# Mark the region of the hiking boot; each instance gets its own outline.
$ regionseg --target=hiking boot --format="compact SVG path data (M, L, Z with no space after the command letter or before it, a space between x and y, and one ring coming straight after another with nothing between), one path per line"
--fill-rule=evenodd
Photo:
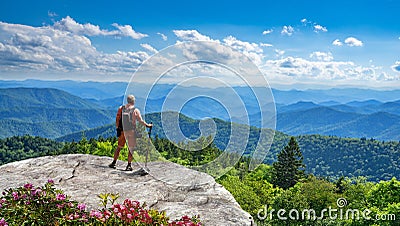
M116 169L116 164L117 163L113 162L107 166L111 167L110 168Z
M127 165L125 170L128 171L132 171L133 170L131 165L129 164Z

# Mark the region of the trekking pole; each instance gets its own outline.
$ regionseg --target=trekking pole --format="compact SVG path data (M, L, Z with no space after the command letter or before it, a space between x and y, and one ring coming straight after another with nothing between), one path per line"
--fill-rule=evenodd
M148 160L149 150L150 147L147 148L147 149L145 161L145 167L147 170L147 164ZM152 125L149 129L148 134L149 141L151 142L151 137ZM152 122L149 123L152 124Z

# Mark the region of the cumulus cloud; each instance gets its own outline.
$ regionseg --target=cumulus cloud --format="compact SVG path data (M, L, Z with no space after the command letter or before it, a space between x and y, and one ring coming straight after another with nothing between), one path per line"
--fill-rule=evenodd
M330 52L321 52L318 51L311 53L309 57L315 60L322 61L332 61L333 59L332 53Z
M301 23L306 24L308 22L306 18L303 18L301 21Z
M0 34L3 38L0 42L0 71L33 72L70 72L71 78L75 74L96 74L96 76L124 76L128 78L137 70L141 63L150 57L150 53L154 53L158 50L146 43L140 44L144 51L118 51L114 53L103 53L95 48L90 39L93 36L103 35L111 33L118 33L122 35L121 29L115 24L116 30L104 30L95 25L74 23L73 18L55 22L55 25L37 27L0 22ZM246 57L244 60L242 53L252 60L270 80L275 82L286 81L301 82L305 81L322 82L341 81L345 83L349 81L378 81L383 80L388 81L395 80L399 82L400 62L396 62L390 69L396 72L394 76L374 66L361 66L349 61L334 61L332 53L316 51L311 53L308 59L286 56L285 51L281 49L265 49L273 45L262 43L254 43L241 40L232 35L218 41L195 30L175 30L174 33L182 47L182 54L189 59L222 59L221 63L241 63L244 68L249 61ZM179 58L178 53L171 52L158 62L166 64L174 58ZM338 39L331 44L350 45L359 46L355 40L342 42ZM181 41L197 41L195 40L211 41L198 44L185 43ZM124 34L131 32L129 27ZM222 47L217 43L227 45ZM267 55L264 51L270 51Z
M91 36L112 36L125 37L129 37L133 39L140 39L148 36L147 34L143 34L135 31L133 29L130 25L119 25L115 23L111 25L118 29L114 30L108 31L110 30L100 29L99 25L94 25L89 23L83 24L78 23L71 17L67 16L59 21L54 23L53 28L58 30L70 32L74 34L80 35Z
M357 39L358 38L351 37L349 37L345 39L345 43L349 46L354 47L361 47L363 46L363 42Z
M273 31L273 29L269 29L262 32L263 35L271 34Z
M49 71L66 72L89 72L104 74L111 73L130 74L135 71L140 64L149 57L148 53L140 51L136 52L119 52L112 54L108 54L97 51L91 42L89 38L84 35L89 33L95 35L102 31L93 25L80 26L73 23L66 25L69 29L59 29L58 25L54 27L50 26L36 27L0 22L0 33L10 38L0 43L0 64L3 71L22 71L26 70L41 71L45 70Z
M116 23L111 24L118 29L118 32L110 32L112 33L116 33L115 35L121 36L130 37L133 39L141 39L148 36L147 34L143 34L135 31L133 30L132 26L128 25L120 25Z
M262 50L263 45L239 40L235 37L231 36L226 37L221 41L212 39L208 36L204 35L200 33L196 30L173 30L174 34L176 35L179 40L186 41L209 41L224 44L242 53L248 57L256 64L261 64L263 60L264 55L263 54L263 48ZM193 59L197 59L198 52L194 53L190 52L187 52L188 58ZM264 44L265 47L269 44ZM207 48L206 44L204 48ZM192 56L188 56L192 54Z
M314 26L314 32L318 33L321 32L327 32L328 31L327 28L317 24L315 25Z
M156 34L160 35L163 40L166 41L168 40L168 37L164 34L159 32Z
M294 28L293 27L289 25L290 26L283 26L281 33L283 35L291 36L294 32Z
M365 67L357 65L353 62L349 61L310 61L303 58L293 57L288 57L277 60L267 60L265 64L262 68L263 72L273 77L273 79L282 79L289 77L297 81L329 81L333 80L340 81L375 81L380 79L381 74L377 73L377 68L371 67Z
M183 41L217 41L212 39L208 36L201 34L196 30L173 30L174 34L178 37L177 38Z
M332 45L337 46L341 46L344 44L338 39L337 39L333 41L332 44Z
M158 52L154 47L149 44L143 43L145 44L140 44L142 47L152 53L157 53Z
M258 65L262 63L264 57L263 52L263 50L260 45L256 43L252 43L239 40L235 37L231 36L229 36L223 39L223 43L233 48L234 49L239 51L250 58L254 63Z

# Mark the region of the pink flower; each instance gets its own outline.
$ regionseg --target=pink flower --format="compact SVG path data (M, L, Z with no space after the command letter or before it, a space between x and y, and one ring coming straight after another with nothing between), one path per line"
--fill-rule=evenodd
M3 217L0 221L0 226L8 226L8 224Z
M24 188L29 190L33 189L33 185L30 183L28 183L24 185Z
M16 192L12 192L12 197L13 195L14 200L18 200L19 198L18 193Z
M41 194L42 190L38 188L39 189L32 190L31 193L32 196L37 196L35 195L39 196Z
M80 211L84 211L86 209L86 205L83 203L79 203L77 206L77 207Z
M122 215L119 211L119 213L117 213L117 215L120 219L122 216Z
M52 184L54 184L54 180L50 179L49 179L47 183Z
M62 201L66 199L66 198L65 194L57 194L56 197L57 200Z
M130 219L134 218L133 217L131 214L127 214L127 218Z
M90 213L90 217L95 217L99 219L103 217L102 213L98 211L92 210Z

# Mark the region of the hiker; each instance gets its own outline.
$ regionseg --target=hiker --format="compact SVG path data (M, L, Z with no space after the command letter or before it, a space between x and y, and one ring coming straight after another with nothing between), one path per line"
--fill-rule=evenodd
M122 149L127 141L128 143L128 164L126 167L126 171L132 171L131 163L133 159L132 153L136 145L137 132L136 129L136 121L149 128L153 126L152 124L148 124L143 120L139 110L134 107L135 101L135 97L132 95L128 95L127 100L127 104L119 107L116 117L116 122L118 141L118 145L114 153L114 158L113 162L108 166L111 168L116 168L116 163L118 159L120 153L121 147Z

